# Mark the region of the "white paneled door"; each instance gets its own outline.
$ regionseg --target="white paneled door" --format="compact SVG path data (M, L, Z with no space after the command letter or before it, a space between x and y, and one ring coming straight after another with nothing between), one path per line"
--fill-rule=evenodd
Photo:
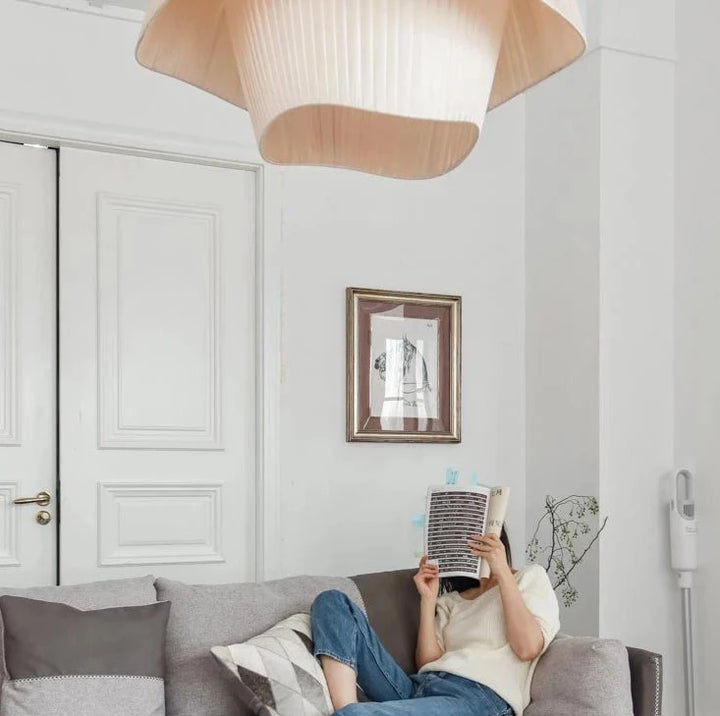
M255 172L73 149L60 149L60 453L61 509L60 570L62 583L153 573L194 582L236 581L253 578L255 515Z
M56 576L56 301L56 153L52 150L0 143L0 586L10 587L54 584Z

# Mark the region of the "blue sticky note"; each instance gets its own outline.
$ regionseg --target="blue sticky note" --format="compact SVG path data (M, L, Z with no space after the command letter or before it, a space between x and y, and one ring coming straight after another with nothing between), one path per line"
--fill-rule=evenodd
M479 479L477 473L473 473L471 477L471 485L476 486L480 485Z
M424 527L425 521L425 514L416 514L412 516L412 523L414 527Z
M459 478L459 471L448 468L446 471L446 485L454 485L458 484Z

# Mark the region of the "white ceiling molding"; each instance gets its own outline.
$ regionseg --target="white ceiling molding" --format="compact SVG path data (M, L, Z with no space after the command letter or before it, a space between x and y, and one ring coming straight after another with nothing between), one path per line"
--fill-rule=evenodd
M97 0L93 3L89 0L15 0L23 3L51 7L56 9L87 14L129 22L141 24L144 18L144 10L136 7L131 7L108 3Z

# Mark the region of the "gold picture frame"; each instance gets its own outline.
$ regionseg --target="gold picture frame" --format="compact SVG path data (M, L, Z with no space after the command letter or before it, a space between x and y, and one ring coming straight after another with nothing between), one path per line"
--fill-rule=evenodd
M461 326L462 300L460 296L354 288L346 288L346 401L346 438L348 442L460 443L461 439Z

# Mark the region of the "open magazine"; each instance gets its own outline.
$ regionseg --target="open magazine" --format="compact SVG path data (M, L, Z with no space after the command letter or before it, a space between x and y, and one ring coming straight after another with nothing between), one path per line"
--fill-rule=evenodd
M506 487L444 485L428 488L425 525L425 553L429 560L439 564L439 577L463 576L479 579L491 576L488 564L473 554L467 543L470 534L500 534L505 518L510 489Z

